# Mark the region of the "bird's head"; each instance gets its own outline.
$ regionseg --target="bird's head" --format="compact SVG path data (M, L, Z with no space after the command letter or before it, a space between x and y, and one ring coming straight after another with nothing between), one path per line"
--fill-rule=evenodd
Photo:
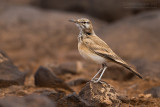
M89 35L93 33L94 33L91 21L89 19L85 18L79 18L81 19L74 20L72 19L68 21L73 22L78 26L78 27L80 30L81 31L84 33L89 34Z

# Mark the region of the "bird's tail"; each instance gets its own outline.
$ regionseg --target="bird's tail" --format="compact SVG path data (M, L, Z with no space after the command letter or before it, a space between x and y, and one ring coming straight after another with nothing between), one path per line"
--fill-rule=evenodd
M126 63L118 63L123 66L129 70L140 78L143 79L143 78L140 73L139 73L134 69Z

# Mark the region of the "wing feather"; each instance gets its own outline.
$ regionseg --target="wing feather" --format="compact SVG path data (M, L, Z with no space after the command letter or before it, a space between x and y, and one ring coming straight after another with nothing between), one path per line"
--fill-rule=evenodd
M134 73L140 78L142 78L142 76L135 70L131 67L124 61L114 53L106 43L97 36L90 36L84 39L83 40L84 45L91 51L96 54L107 59L119 64L123 66Z
M83 41L87 48L89 49L96 54L100 55L100 56L111 60L115 62L124 63L125 63L122 59L115 54L106 43L97 36L90 36L87 38L83 39Z

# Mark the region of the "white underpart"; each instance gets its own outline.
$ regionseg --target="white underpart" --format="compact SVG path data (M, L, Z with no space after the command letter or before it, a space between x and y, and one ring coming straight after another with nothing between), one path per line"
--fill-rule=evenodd
M93 61L99 64L101 64L105 62L106 62L105 58L102 57L92 53L93 54L85 52L81 50L79 50L80 53L83 58L89 60Z
M101 64L105 62L105 59L103 57L96 55L92 55L94 54L88 56L91 57L92 60L97 63Z

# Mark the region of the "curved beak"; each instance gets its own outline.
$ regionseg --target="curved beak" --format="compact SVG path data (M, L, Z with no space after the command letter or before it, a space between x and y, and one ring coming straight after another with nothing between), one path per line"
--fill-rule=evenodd
M70 19L69 22L78 23L78 21L73 19Z

